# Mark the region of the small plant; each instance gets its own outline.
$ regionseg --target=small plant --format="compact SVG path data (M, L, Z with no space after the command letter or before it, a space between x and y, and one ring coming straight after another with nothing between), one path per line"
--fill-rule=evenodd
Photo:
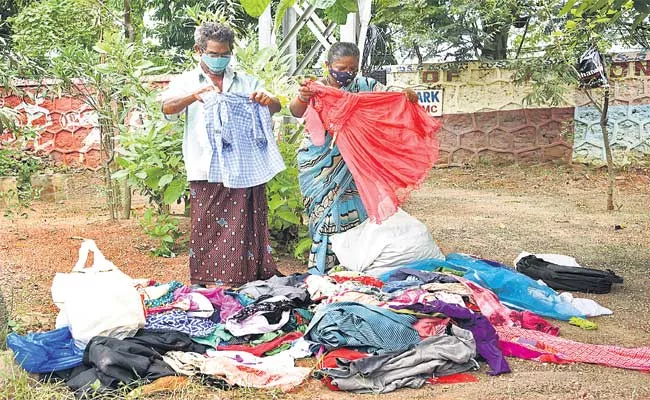
M298 178L297 147L303 129L295 124L285 124L282 138L278 143L279 147L287 168L268 182L266 187L269 211L269 228L274 247L280 253L289 253L300 259L304 258L304 253L309 249L311 242L307 227L304 223L302 217L304 209Z
M150 251L155 255L162 257L175 257L182 246L179 240L183 235L177 219L165 213L159 214L148 208L139 222L145 234L157 241L157 246Z

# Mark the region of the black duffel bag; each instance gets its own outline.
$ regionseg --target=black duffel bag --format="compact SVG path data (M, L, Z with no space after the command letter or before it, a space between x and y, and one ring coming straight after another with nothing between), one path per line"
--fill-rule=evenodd
M517 263L517 270L535 280L541 279L550 287L557 290L583 292L600 294L609 293L613 283L623 283L623 278L617 275L611 270L602 271L594 269L578 267L557 265L546 261L533 255L529 255L520 259Z

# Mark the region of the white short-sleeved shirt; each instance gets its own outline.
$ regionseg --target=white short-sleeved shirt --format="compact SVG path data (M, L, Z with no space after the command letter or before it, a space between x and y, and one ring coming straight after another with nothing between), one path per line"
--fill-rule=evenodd
M182 149L188 181L200 181L207 180L212 156L212 150L208 137L204 118L203 103L196 101L185 109L186 117ZM210 78L205 74L199 64L197 67L174 78L170 82L168 87L161 95L162 102L176 98L187 96L205 87L212 85ZM223 92L229 92L249 94L263 89L263 83L254 77L234 71L228 67L224 74L223 85Z

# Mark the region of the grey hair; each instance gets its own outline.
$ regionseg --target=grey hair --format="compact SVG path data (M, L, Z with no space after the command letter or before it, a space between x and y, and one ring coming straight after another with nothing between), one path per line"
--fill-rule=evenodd
M332 45L329 49L327 59L330 64L336 60L343 57L354 57L359 59L360 55L360 51L356 44L349 42L337 42Z
M206 49L208 40L222 43L227 43L230 49L233 50L234 40L234 31L230 28L222 24L214 22L204 22L195 29L194 36L195 44L199 46L202 49Z

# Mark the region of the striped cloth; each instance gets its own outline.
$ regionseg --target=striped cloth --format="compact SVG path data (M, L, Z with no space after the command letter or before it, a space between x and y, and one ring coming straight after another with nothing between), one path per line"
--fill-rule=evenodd
M531 350L541 355L552 356L559 361L564 361L597 364L619 368L646 371L650 371L650 347L627 348L618 346L589 344L577 342L537 331L508 326L494 326L501 342L510 343L525 349ZM544 358L538 357L521 357L546 362L553 360L548 357ZM509 355L519 356L522 351Z
M208 183L223 183L224 187L231 188L247 188L257 186L268 182L278 173L285 169L285 165L277 145L272 129L272 123L269 108L250 101L248 95L236 93L212 93L204 96L204 112L207 132L212 150L212 156L208 173Z
M402 351L420 342L420 338L416 330L412 326L418 318L411 315L399 314L375 306L349 302L341 302L327 305L318 311L312 320L305 333L305 338L323 345L328 350L344 347L351 348L364 352L380 354L397 351Z

